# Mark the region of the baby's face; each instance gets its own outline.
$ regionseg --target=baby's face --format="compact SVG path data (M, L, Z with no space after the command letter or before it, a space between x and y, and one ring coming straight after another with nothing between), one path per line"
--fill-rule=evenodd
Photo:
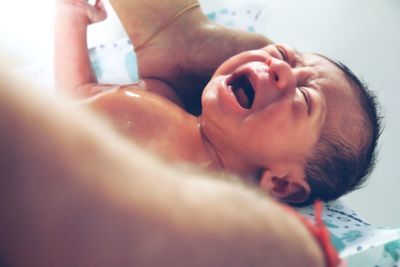
M297 180L300 184L304 182L304 174L305 158L310 155L318 142L323 129L340 131L341 119L348 114L356 99L351 86L340 69L327 59L315 54L301 53L286 45L271 45L259 50L249 51L234 56L220 66L204 90L202 98L203 113L200 120L205 133L219 155L225 169L247 177L257 177L264 188L269 192L270 181L261 179L266 172L269 180L279 176Z

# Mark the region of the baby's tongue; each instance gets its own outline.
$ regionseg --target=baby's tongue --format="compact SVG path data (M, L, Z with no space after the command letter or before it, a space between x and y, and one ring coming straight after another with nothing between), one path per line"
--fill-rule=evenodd
M237 99L239 103L242 107L247 109L251 107L250 106L249 100L243 88L240 88L236 90L235 94Z

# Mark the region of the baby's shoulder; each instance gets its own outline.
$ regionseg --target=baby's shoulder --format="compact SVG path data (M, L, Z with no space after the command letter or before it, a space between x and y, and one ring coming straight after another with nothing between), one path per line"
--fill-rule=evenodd
M124 89L141 90L147 92L148 92L164 97L178 106L183 108L183 103L182 101L176 92L174 88L165 82L157 79L143 79L138 82L133 84L125 85L120 88Z
M142 96L145 100L153 98L161 98L169 101L182 108L183 108L183 102L177 94L173 87L168 84L167 83L157 79L143 79L134 83L128 84L119 85L103 84L99 84L91 85L90 89L90 93L86 98L86 100L91 100L95 99L108 97L112 96L122 95L128 92Z
M103 90L99 93L85 101L89 106L95 110L108 114L109 117L116 117L134 121L142 120L149 121L159 120L166 121L170 118L176 118L177 114L180 114L184 117L187 112L182 108L181 101L170 86L162 82L155 80L142 80L136 83L123 85L116 85Z

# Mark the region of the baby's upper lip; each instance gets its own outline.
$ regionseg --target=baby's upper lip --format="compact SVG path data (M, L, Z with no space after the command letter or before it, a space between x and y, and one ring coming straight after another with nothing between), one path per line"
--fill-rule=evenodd
M260 81L258 73L257 73L252 69L250 69L248 74L247 76L253 88L255 96L257 94L258 88Z

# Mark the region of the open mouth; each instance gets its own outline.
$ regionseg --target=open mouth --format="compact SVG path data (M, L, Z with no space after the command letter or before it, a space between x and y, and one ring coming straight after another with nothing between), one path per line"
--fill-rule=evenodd
M249 79L246 75L239 75L241 76L233 77L231 80L228 84L228 87L231 89L240 105L241 106L246 109L250 109L252 107L254 100L255 92L251 83Z

